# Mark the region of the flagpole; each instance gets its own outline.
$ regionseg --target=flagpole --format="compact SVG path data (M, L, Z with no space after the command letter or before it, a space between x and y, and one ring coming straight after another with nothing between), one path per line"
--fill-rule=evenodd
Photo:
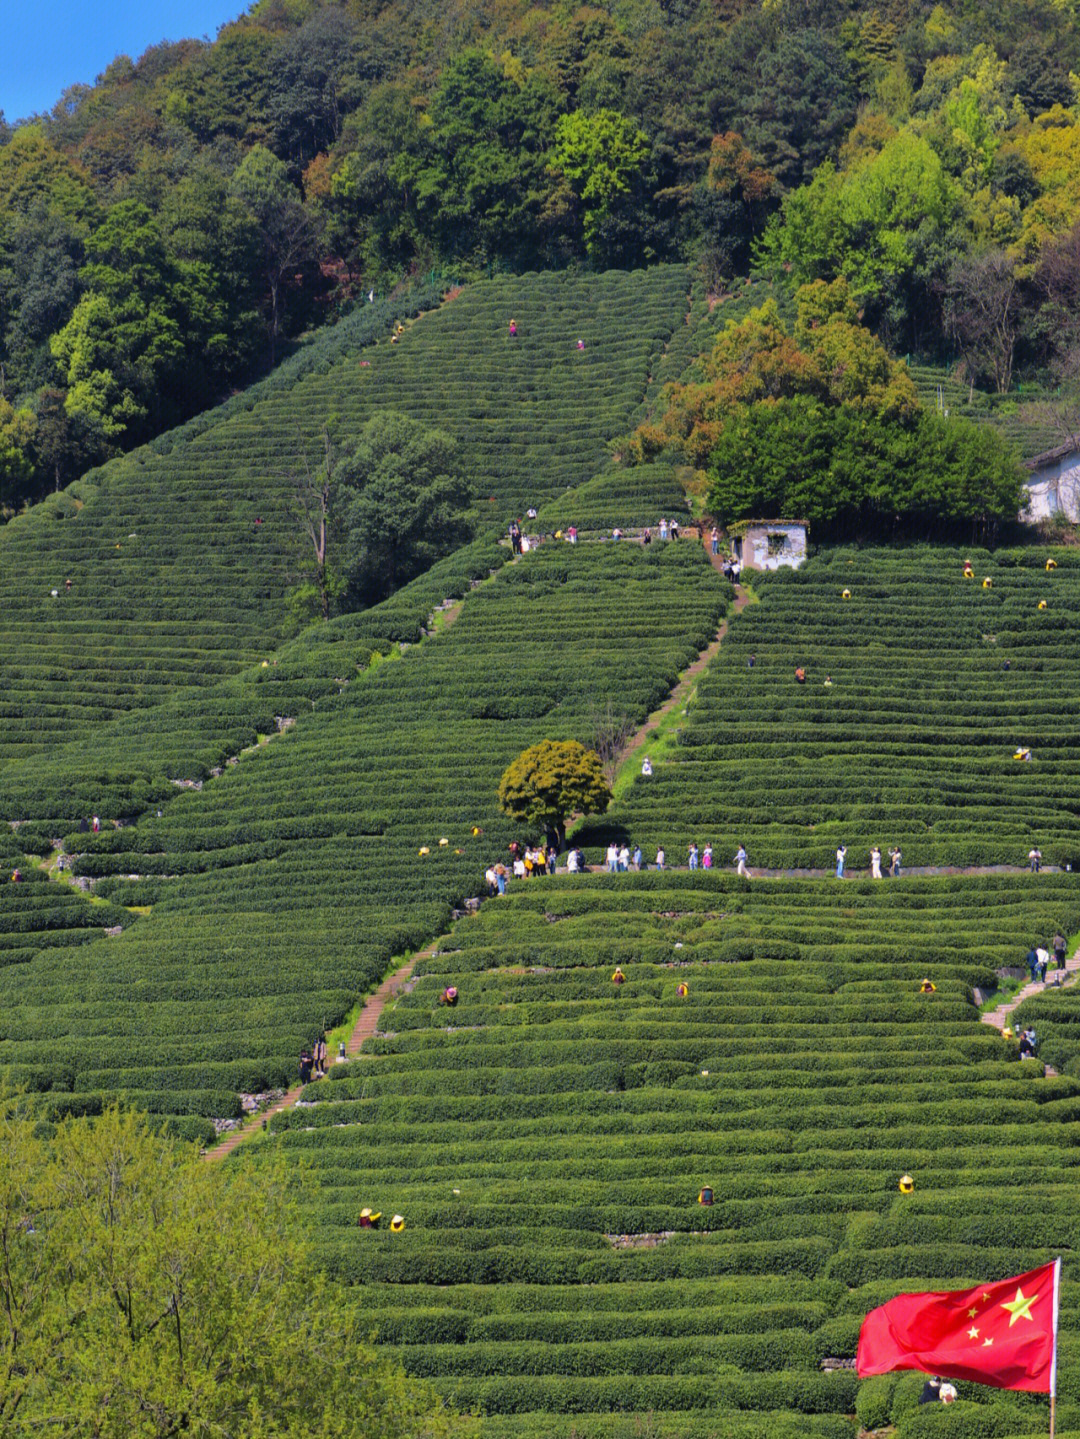
M1052 1350L1050 1381L1050 1439L1054 1439L1055 1427L1057 1360L1057 1349L1061 1260L1060 1256L1054 1260L1053 1273Z

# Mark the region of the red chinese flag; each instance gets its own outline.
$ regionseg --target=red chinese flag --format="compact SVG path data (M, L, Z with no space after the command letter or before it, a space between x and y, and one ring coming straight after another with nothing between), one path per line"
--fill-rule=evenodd
M857 1373L864 1378L906 1368L1006 1389L1056 1393L1056 1349L1060 1259L1020 1276L964 1291L901 1294L868 1314L861 1327L857 1357Z

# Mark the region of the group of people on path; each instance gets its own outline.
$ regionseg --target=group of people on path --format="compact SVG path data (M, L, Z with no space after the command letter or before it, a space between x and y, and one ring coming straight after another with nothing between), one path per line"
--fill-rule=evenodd
M571 544L577 544L578 534L577 527L572 525L563 530L552 532L527 532L521 520L513 519L508 526L508 536L513 553L517 555L527 553L537 549L547 541L562 540ZM526 522L537 519L537 511L531 507L527 513Z
M643 853L639 845L635 844L632 851L625 841L620 847L613 842L607 847L605 859L607 872L612 873L626 872L630 870L641 871L643 864Z
M1025 962L1029 970L1032 982L1046 983L1048 970L1052 959L1057 971L1057 983L1061 982L1066 972L1067 940L1060 931L1055 934L1050 942L1050 950L1044 947L1032 945L1025 957Z
M871 849L869 866L871 879L883 879L881 849L875 844ZM888 877L900 877L901 871L902 856L900 848L897 847L889 851ZM848 849L842 842L836 851L836 878L841 879L845 878Z
M301 1051L299 1058L299 1073L301 1083L306 1084L313 1078L323 1077L327 1072L327 1048L325 1035L321 1035L311 1047L305 1046Z
M489 897L505 893L508 880L511 876L517 879L527 879L555 873L558 859L556 848L544 842L533 845L524 845L515 840L509 846L510 865L500 862L488 866L485 875Z
M713 846L709 842L700 851L696 842L691 842L688 847L688 855L687 868L693 872L699 868L709 870L713 869L714 859ZM745 846L741 842L731 862L735 865L737 874L744 877L748 876L747 865L748 858Z

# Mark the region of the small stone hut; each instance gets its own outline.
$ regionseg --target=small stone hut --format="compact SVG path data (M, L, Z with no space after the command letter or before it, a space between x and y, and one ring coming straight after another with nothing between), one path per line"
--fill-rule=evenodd
M1062 514L1071 524L1080 521L1080 444L1072 441L1033 457L1027 464L1030 475L1027 485L1028 496L1020 517L1030 523Z
M729 526L735 555L743 567L752 570L774 570L784 567L798 568L807 556L807 537L809 526L805 520L750 520Z

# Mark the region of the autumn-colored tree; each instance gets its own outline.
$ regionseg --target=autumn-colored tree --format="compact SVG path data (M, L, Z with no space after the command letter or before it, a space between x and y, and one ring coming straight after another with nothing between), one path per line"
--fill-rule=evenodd
M497 798L502 811L521 822L543 826L546 833L555 837L559 850L565 846L567 819L574 814L604 813L613 796L599 756L576 741L546 740L523 751L504 772L498 787Z
M699 469L704 466L730 415L749 404L808 396L851 405L876 417L910 417L918 407L917 393L904 364L890 359L882 344L861 325L846 282L841 278L829 284L820 281L801 287L797 294L798 315L794 335L788 332L772 299L739 322L730 322L718 336L711 354L701 359L691 380L668 387L664 416L638 429L631 447L634 458L646 459L671 444Z

